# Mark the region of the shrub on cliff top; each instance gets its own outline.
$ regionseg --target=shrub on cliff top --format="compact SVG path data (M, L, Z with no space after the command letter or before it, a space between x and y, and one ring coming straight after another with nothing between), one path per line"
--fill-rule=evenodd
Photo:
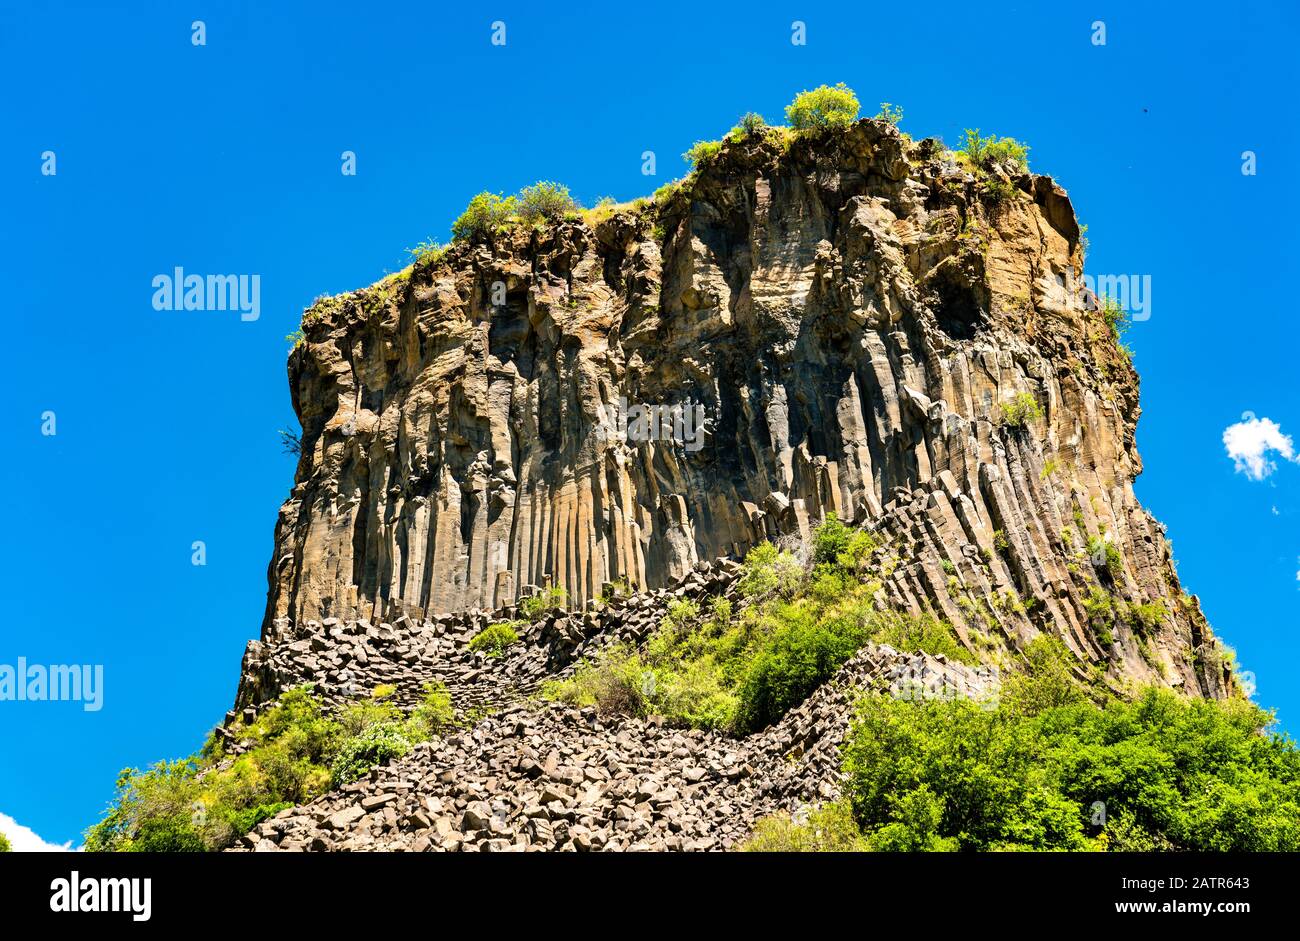
M456 219L451 228L453 240L467 241L485 237L494 233L510 219L516 208L516 200L514 196L504 198L499 195L484 191L473 197L464 212Z
M851 123L857 118L860 108L859 102L854 92L843 83L839 83L834 87L823 85L815 89L799 93L786 109L786 117L792 127L800 130L830 127L842 127Z
M558 220L577 208L577 204L571 196L567 187L553 182L541 181L522 189L516 198L516 212L520 220L527 224Z
M12 848L10 843L6 836L2 833L0 833L0 852L10 852Z
M1008 161L1023 172L1028 170L1027 154L1030 147L1009 137L998 138L994 135L987 137L981 137L978 129L965 129L965 141L962 152L973 167L979 169L990 163L1000 163Z

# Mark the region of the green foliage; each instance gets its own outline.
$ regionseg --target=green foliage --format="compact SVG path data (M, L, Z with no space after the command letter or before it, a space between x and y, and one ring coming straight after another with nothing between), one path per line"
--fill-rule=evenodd
M746 852L851 852L868 850L868 845L861 835L853 818L851 805L846 801L841 800L818 807L808 815L806 821L797 821L788 814L780 813L759 820L750 838L742 847Z
M290 345L291 350L296 348L305 341L305 334L303 329L299 327L289 334L285 335L285 339Z
M763 542L749 551L744 562L744 570L737 586L741 596L752 601L764 599L774 594L788 596L798 589L803 577L803 569L791 553L778 551L770 542Z
M564 702L580 707L596 707L601 715L644 716L646 711L646 698L643 688L649 687L646 677L655 675L643 664L639 653L631 646L619 644L605 648L593 659L584 660L570 678L544 683L541 692L542 697Z
M394 723L379 723L368 726L357 734L346 738L341 744L330 765L332 786L337 787L350 782L362 776L375 766L404 755L410 750L412 743Z
M470 651L482 651L492 657L498 657L502 655L507 647L519 641L519 636L512 623L503 622L490 625L482 630L470 641L468 646Z
M1110 594L1102 588L1093 587L1083 602L1089 621L1097 635L1097 639L1103 646L1108 647L1114 644L1114 637L1111 629L1115 620L1114 603Z
M520 220L526 224L533 224L561 219L568 213L576 210L577 205L571 196L567 187L553 182L541 181L530 186L524 187L517 196L515 210Z
M885 121L896 126L900 123L903 117L903 109L888 102L882 102L880 105L880 111L875 115L875 119Z
M452 721L450 700L442 684L426 685L424 699L407 718L388 698L392 692L377 688L378 698L353 703L331 718L307 686L290 690L252 722L234 728L245 750L235 757L225 755L215 735L198 755L178 761L163 761L145 770L125 769L118 778L116 798L103 819L85 833L88 851L149 851L168 852L218 850L228 846L258 823L291 806L312 800L333 786L365 773L373 765L404 752L415 742L427 740Z
M6 852L10 852L12 849L10 842L4 833L0 832L0 853Z
M411 740L416 742L429 740L452 724L454 720L454 712L450 695L444 684L437 681L423 685L424 695L421 701L412 711L408 719L407 733Z
M563 609L567 599L567 591L560 586L552 586L541 590L537 593L523 600L520 605L520 613L529 621L535 620L548 611Z
M852 571L879 545L876 539L867 531L846 526L839 521L836 514L830 513L813 533L813 565L831 564Z
M683 159L696 170L702 169L721 151L722 141L698 141L682 155Z
M484 191L473 197L464 212L456 219L451 228L453 240L460 241L471 241L492 235L502 226L507 223L515 211L516 200L514 196L503 198L499 195Z
M740 140L748 136L763 133L767 127L766 121L761 115L754 112L746 112L726 136L728 140Z
M605 714L660 715L673 725L747 732L766 726L802 701L868 641L886 643L905 651L921 650L969 661L950 624L933 617L915 617L878 611L872 599L880 584L859 579L856 569L876 545L870 534L844 526L831 516L812 534L812 569L808 575L792 556L764 543L749 552L738 588L748 603L737 619L727 598L714 598L706 608L690 598L674 601L642 652L621 644L580 665L570 679L548 685L542 695L598 709Z
M1166 690L1147 689L1134 701L1109 700L1098 706L1076 692L1062 699L1060 677L1050 680L1029 675L1018 698L1004 694L996 711L966 700L914 702L880 696L864 699L845 748L846 789L858 825L874 848L1090 850L1167 848L1187 850L1279 851L1300 849L1300 754L1291 740L1265 733L1273 718L1242 699L1219 702L1185 698ZM1094 825L1096 801L1104 804L1104 824Z
M1005 137L999 139L995 136L981 137L978 129L966 129L964 133L965 141L961 152L975 169L981 169L990 164L1010 162L1019 170L1028 171L1027 155L1029 147L1011 138Z
M1008 428L1019 429L1026 428L1030 423L1040 421L1043 416L1042 410L1034 396L1029 393L1021 392L1010 402L1000 403L1001 424Z
M833 87L822 85L815 89L799 93L786 109L786 117L791 127L800 130L847 126L857 118L860 106L855 93L842 82Z
M1094 566L1098 569L1108 574L1111 579L1117 578L1121 575L1123 568L1123 557L1118 547L1110 541L1099 536L1090 537L1086 546L1086 551Z
M433 239L425 239L412 248L408 248L407 252L412 255L416 264L421 265L432 265L437 263L445 254L449 246L445 246Z
M1163 603L1158 601L1143 603L1130 603L1125 608L1125 619L1136 634L1145 637L1150 637L1168 615L1168 611Z
M1119 341L1126 334L1132 323L1131 316L1128 311L1121 307L1117 300L1109 296L1102 296L1099 312L1114 340Z

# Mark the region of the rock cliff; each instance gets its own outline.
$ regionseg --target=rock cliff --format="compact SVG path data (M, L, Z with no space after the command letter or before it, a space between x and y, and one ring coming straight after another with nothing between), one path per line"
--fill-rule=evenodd
M864 120L842 129L790 138L759 134L728 141L680 187L626 207L466 242L366 289L316 302L287 367L303 441L294 486L277 523L262 638L246 659L240 707L273 697L282 682L268 664L288 645L341 636L344 624L447 626L450 613L507 610L537 586L561 586L576 611L619 579L642 591L677 584L704 561L738 557L762 540L800 539L827 513L880 533L881 604L942 615L971 649L995 648L1012 656L1041 631L1059 636L1084 668L1103 672L1111 686L1156 682L1219 698L1230 684L1196 600L1181 590L1161 527L1134 498L1139 383L1127 355L1093 304L1077 301L1083 256L1070 198L1050 178L1005 167L973 172L932 141L913 142L886 121ZM611 433L607 410L622 403L703 411L698 435ZM1097 590L1146 617L1118 618L1102 632L1095 627Z

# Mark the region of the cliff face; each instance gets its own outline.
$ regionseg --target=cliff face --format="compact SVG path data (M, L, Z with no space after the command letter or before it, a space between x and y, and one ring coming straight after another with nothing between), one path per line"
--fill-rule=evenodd
M784 146L775 135L732 141L674 195L605 218L506 231L485 244L457 244L437 261L311 308L288 374L304 437L295 485L277 523L263 640L274 644L324 618L385 620L509 606L531 586L561 585L576 608L619 578L640 589L669 585L702 560L741 555L761 540L804 535L828 512L884 535L882 604L941 613L971 647L1016 651L1041 630L1058 634L1081 661L1104 668L1111 682L1165 683L1220 697L1228 683L1197 603L1181 591L1161 528L1134 498L1137 377L1100 314L1068 299L1083 267L1078 228L1067 194L1049 178L1004 170L996 190L926 142L912 143L884 122L864 122ZM609 434L606 407L618 403L702 407L704 436ZM1093 593L1105 589L1119 607L1146 605L1147 619L1123 617L1099 631ZM1039 407L1022 426L1002 420L1002 407L1027 394Z

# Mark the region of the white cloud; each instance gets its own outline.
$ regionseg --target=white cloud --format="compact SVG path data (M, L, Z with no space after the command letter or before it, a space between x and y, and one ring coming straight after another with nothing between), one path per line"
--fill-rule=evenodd
M72 850L71 842L60 845L48 843L40 837L30 828L19 824L10 816L0 812L0 830L8 839L14 852L67 852Z
M1296 462L1297 458L1292 438L1282 432L1279 426L1268 418L1257 418L1251 411L1242 415L1243 420L1228 427L1223 433L1223 442L1228 455L1233 461L1236 472L1244 473L1251 480L1263 480L1276 470L1277 465L1270 455L1275 454L1288 461Z

